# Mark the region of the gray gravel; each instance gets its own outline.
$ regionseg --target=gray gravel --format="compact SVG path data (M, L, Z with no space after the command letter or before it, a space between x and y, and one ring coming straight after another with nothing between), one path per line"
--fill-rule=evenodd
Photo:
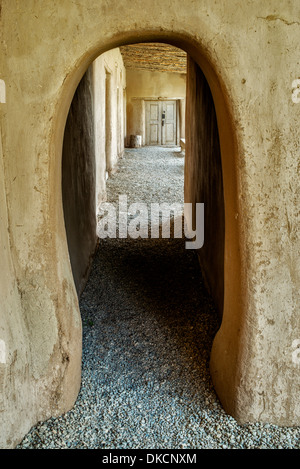
M195 253L185 250L183 239L106 239L101 240L89 281L80 301L83 324L83 355L82 386L75 407L64 416L35 425L17 448L179 449L272 448L300 448L300 429L258 424L240 425L223 411L210 381L209 358L213 338L220 325L211 300L205 289ZM120 162L118 172L108 180L109 200L117 202L117 194L129 194L129 200L183 202L183 182L184 158L182 154L172 149L143 148L126 150L125 157Z

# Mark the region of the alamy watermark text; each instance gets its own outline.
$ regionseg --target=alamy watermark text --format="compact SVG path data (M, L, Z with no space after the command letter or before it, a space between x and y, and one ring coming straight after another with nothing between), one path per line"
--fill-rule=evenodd
M114 203L105 202L100 205L98 219L97 233L100 238L125 238L129 237L134 238L159 238L161 230L161 238L171 238L171 219L173 213L174 227L174 238L182 238L183 234L188 240L185 244L186 249L200 249L204 243L204 203L184 203L182 209L182 204L151 203L149 207L145 202L132 203L128 208L128 199L126 195L120 195L117 208ZM193 215L193 205L196 209ZM195 223L195 229L192 228Z

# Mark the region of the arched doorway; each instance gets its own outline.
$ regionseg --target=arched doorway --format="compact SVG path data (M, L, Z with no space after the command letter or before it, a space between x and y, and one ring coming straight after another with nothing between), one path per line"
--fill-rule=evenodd
M81 324L75 287L69 260L61 198L61 160L64 129L72 98L81 78L91 62L103 52L126 44L151 41L165 41L186 50L205 75L214 100L220 138L225 210L224 291L223 322L214 342L211 359L211 369L216 389L225 409L241 421L261 421L284 425L299 425L299 378L297 357L299 288L297 256L299 242L291 226L297 226L297 203L293 203L298 188L297 169L297 104L292 101L292 84L296 75L293 51L298 45L295 26L296 5L280 3L276 15L268 15L263 4L248 2L242 8L217 2L175 1L166 5L159 1L113 2L85 0L81 2L64 1L51 6L37 1L31 9L15 8L12 2L4 2L1 11L1 28L2 40L1 68L6 90L5 103L1 102L1 198L3 270L4 274L0 284L5 300L3 304L1 347L2 389L1 413L4 423L0 444L10 447L36 421L63 413L72 406L80 388L81 352ZM271 54L265 56L259 44L265 44ZM11 34L11 24L16 24L18 34ZM275 86L274 75L283 86ZM286 27L291 28L291 34L283 34ZM278 106L270 113L270 106Z
M118 46L140 42L166 42L185 50L189 57L189 68L187 118L187 126L189 133L186 150L187 158L185 174L185 196L187 202L200 203L203 196L208 202L207 216L205 220L209 247L204 255L200 256L207 280L222 316L222 324L215 340L211 360L212 376L216 390L226 410L235 416L235 387L239 346L238 334L240 329L241 313L241 270L239 254L239 226L237 218L238 209L237 184L235 162L235 137L224 85L215 72L208 59L204 57L200 46L173 33L167 36L148 33L140 37L131 37L113 45ZM89 64L95 58L95 54L90 56ZM230 345L229 355L223 353L224 349L228 350ZM201 121L200 116L206 116ZM78 81L78 71L76 73Z

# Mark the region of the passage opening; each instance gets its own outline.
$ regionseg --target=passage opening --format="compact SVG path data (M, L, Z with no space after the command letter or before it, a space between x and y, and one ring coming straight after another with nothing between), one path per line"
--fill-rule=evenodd
M88 276L97 240L96 230L98 206L106 200L106 180L116 169L126 147L154 145L179 146L185 153L184 202L194 204L203 203L205 208L205 242L203 248L197 251L206 283L222 317L224 289L224 235L225 225L222 171L217 121L212 96L207 82L199 66L182 50L166 44L155 43L124 46L101 55L87 70L75 94L70 110L65 131L63 155L62 187L65 222L70 256L75 283L79 294L83 289ZM194 210L192 227L195 231L196 215Z
M194 409L207 405L207 398L217 403L209 378L209 358L212 341L222 318L224 279L224 208L222 170L217 122L212 95L204 75L196 62L183 51L161 43L150 43L118 48L101 55L87 70L76 91L67 120L63 149L62 186L65 221L71 264L79 298L84 330L83 347L83 385L92 378L93 400L104 402L101 412L112 412L114 423L110 422L109 433L118 424L117 409L139 408L150 426L149 415L164 406L168 415L178 399L188 400ZM192 211L191 224L197 235L197 223L204 225L204 245L199 249L186 249L185 226L183 220L184 204L204 204L204 217L198 220L196 210ZM141 60L141 48L150 48L152 60L156 53L161 59L149 65L149 59ZM154 220L155 209L164 204L168 213L159 212L158 227ZM127 432L136 417L134 411L128 422ZM173 51L168 70L166 56ZM165 393L172 396L168 402L163 402ZM96 418L94 426L103 428Z

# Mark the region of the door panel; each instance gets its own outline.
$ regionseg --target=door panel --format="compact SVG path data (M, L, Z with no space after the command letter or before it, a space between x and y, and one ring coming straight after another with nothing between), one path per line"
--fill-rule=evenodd
M149 144L151 145L155 145L159 144L159 128L158 124L150 124L150 140Z
M166 123L168 124L165 124L165 133L164 144L171 145L171 144L175 144L175 137L174 128L174 124L170 123Z
M163 105L165 112L165 124L163 129L162 130L162 136L163 144L166 145L175 145L176 143L176 101L170 101L168 102L164 102Z
M157 121L159 120L160 113L159 110L159 103L150 103L150 120Z
M146 145L161 145L161 121L160 102L147 102L146 105Z
M176 101L148 101L146 104L146 145L176 145L177 128L176 121Z

